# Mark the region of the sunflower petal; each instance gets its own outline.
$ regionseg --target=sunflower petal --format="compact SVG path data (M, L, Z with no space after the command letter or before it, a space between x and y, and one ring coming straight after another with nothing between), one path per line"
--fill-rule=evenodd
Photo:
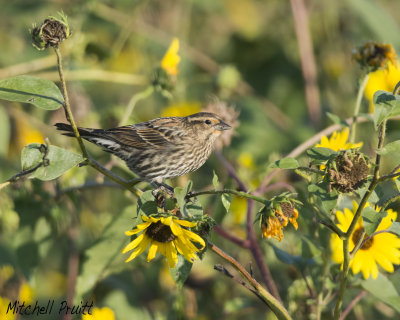
M145 235L144 233L140 235L135 239L128 244L122 251L122 253L126 253L126 252L131 250L137 247L140 243L145 237Z

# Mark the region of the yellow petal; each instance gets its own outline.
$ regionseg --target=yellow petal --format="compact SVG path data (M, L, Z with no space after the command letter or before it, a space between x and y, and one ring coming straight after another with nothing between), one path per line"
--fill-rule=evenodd
M122 253L126 253L126 252L131 250L138 246L140 242L144 239L145 235L144 233L140 235L135 239L128 244L122 251Z
M132 260L142 253L147 247L151 241L150 237L144 237L143 241L142 241L138 247L130 256L125 262L128 262Z
M201 250L204 249L205 245L205 243L203 239L198 235L188 230L182 229L185 236L194 241L200 244L201 244L202 247Z
M170 75L174 76L178 74L178 70L177 68L178 64L180 61L180 57L178 54L179 46L179 42L178 38L174 38L171 44L161 62L161 68L162 68Z
M152 241L151 245L150 245L147 258L147 262L149 262L155 258L157 252L158 246L157 241Z
M168 263L169 268L171 268L171 269L175 267L178 261L177 254L175 247L173 242L171 242L166 245L166 255Z
M174 222L181 225L185 227L195 227L197 224L197 222L192 222L185 220L175 220Z

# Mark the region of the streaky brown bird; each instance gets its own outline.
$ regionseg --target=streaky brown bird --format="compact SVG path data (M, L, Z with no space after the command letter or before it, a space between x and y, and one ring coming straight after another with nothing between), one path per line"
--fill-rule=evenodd
M154 119L146 122L104 130L102 129L78 128L81 137L103 148L103 150L111 153L122 159L133 172L143 179L160 184L164 179L178 177L196 170L202 166L211 154L214 142L223 130L232 128L217 115L207 112L201 112L184 117L167 117ZM74 136L71 125L63 123L56 123L55 126L67 136Z

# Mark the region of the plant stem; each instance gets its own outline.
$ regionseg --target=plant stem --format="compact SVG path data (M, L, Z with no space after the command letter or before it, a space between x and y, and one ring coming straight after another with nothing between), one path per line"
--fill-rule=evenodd
M364 91L369 78L369 73L367 73L363 78L358 91L355 108L354 110L353 121L351 125L351 132L349 141L350 143L354 143L356 134L356 124L357 124L356 120L359 113L362 100L363 93Z
M217 254L233 266L255 290L255 294L266 304L268 305L277 317L279 319L285 319L287 320L291 318L288 312L279 301L275 298L264 288L251 276L241 264L222 250L210 242L208 242L208 246L211 250Z
M126 124L130 117L132 113L137 102L148 97L153 93L154 89L153 85L149 85L145 90L135 94L132 96L125 110L125 112L119 124L120 126Z
M248 192L239 191L231 189L224 189L222 190L210 190L195 192L193 192L187 195L187 198L191 198L196 197L201 195L212 194L232 194L241 197L254 200L265 205L267 202L266 200L260 197L247 193Z
M350 225L344 236L343 243L343 256L344 256L342 277L340 285L338 297L334 313L334 319L338 320L340 316L342 303L344 292L346 285L349 268L350 260L351 256L349 250L349 246L350 238L352 235L363 210L368 200L378 183L382 181L379 177L379 171L380 167L381 155L377 152L375 162L375 166L372 180L358 207L356 212ZM386 120L384 120L380 126L379 129L378 145L377 150L380 150L383 146L385 136L386 126ZM361 246L363 241L364 234L359 238L358 242L355 247L356 248ZM354 249L352 253L356 252Z
M63 107L65 112L66 117L67 119L70 123L75 136L78 142L84 158L88 158L88 154L86 149L81 138L75 122L73 115L71 111L69 100L63 69L62 62L62 56L59 48L58 46L54 48L57 58L57 62L58 70L62 88L62 92L64 99Z

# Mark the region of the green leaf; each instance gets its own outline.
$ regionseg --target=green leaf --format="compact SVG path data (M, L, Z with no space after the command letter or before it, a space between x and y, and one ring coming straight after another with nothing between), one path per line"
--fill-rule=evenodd
M349 124L338 116L329 112L326 112L326 115L331 119L333 123L338 124L339 124L345 127L349 127Z
M393 284L388 278L383 275L379 273L377 278L375 280L371 278L365 280L361 282L361 286L370 293L378 299L392 307L397 311L400 312L400 298L398 292Z
M189 217L190 216L194 218L197 218L203 216L203 209L200 203L193 204L193 203L191 204L187 204L185 205L185 209Z
M30 177L33 178L37 178L43 181L53 180L75 166L83 160L82 156L62 148L50 145L46 151L47 146L37 143L33 143L24 147L21 154L21 163L23 171L32 169L41 163L42 165L33 172Z
M373 118L374 122L376 128L378 128L381 123L385 120L397 115L400 115L400 97L396 96L391 93L381 90L374 93L373 100L375 107Z
M393 222L391 226L390 226L388 230L393 233L397 235L398 236L400 236L400 222Z
M292 255L285 251L272 244L271 245L278 260L282 262L287 264L294 265L302 269L307 265L315 263L313 262L315 261L311 258L312 259L304 259L300 256L298 256Z
M334 190L330 192L329 191L328 183L324 182L320 182L322 183L314 184L310 184L308 187L308 191L313 194L317 197L318 203L326 213L329 213L336 207L338 199L338 195L337 191Z
M39 179L43 181L53 180L60 176L65 172L72 168L84 160L81 155L77 154L65 149L50 145L49 148L48 153L46 157L49 161L48 165L38 168L31 176Z
M385 156L395 159L397 158L398 160L400 157L400 140L399 140L389 143L380 150L375 151L380 155Z
M153 214L158 212L158 208L151 190L146 190L148 191L143 192L138 201L137 212L137 213L140 217L143 214L148 215Z
M182 213L185 214L186 214L186 207L185 209L186 203L186 195L192 190L192 186L193 184L191 180L189 180L185 186L184 188L178 187L174 189L174 193L179 207L180 208Z
M129 257L129 253L122 254L121 251L130 241L129 237L124 234L125 231L130 229L129 224L139 220L137 219L133 220L136 209L134 205L126 207L118 216L111 219L109 223L103 230L99 238L88 248L84 251L85 255L82 261L79 275L77 280L76 289L75 302L79 303L81 299L93 290L95 285L114 271L133 267L128 263L123 262Z
M231 204L232 198L231 200L231 195L227 194L225 194L225 193L221 195L221 200L223 205L226 210L226 212L228 212Z
M373 234L377 229L383 218L387 216L387 212L376 212L373 208L369 207L365 207L362 212L363 222L364 228L366 232L369 236Z
M10 123L8 115L5 110L1 105L0 107L0 156L4 156L7 154L9 145L10 135Z
M298 161L296 159L292 158L284 158L277 161L270 165L270 168L290 169L295 169L299 167Z
M64 99L59 89L52 81L32 76L21 75L14 77L0 80L0 98L9 101L16 101L26 103L30 103L38 107L48 110L56 110L62 106Z
M219 185L219 180L217 174L216 175L215 171L213 171L213 177L212 182L215 190L217 190L217 189Z
M308 150L307 149L307 154L311 160L312 165L313 164L321 164L331 159L337 155L337 154L338 153L331 149L322 147L314 147Z
M33 143L24 147L21 154L21 166L23 171L29 170L32 169L38 165L43 161L43 157L44 155L41 150L40 151L42 145L38 143Z
M176 266L172 269L169 269L171 276L176 284L178 288L182 288L184 284L190 273L192 267L192 263L186 260L183 256L179 255L178 256L178 262Z

